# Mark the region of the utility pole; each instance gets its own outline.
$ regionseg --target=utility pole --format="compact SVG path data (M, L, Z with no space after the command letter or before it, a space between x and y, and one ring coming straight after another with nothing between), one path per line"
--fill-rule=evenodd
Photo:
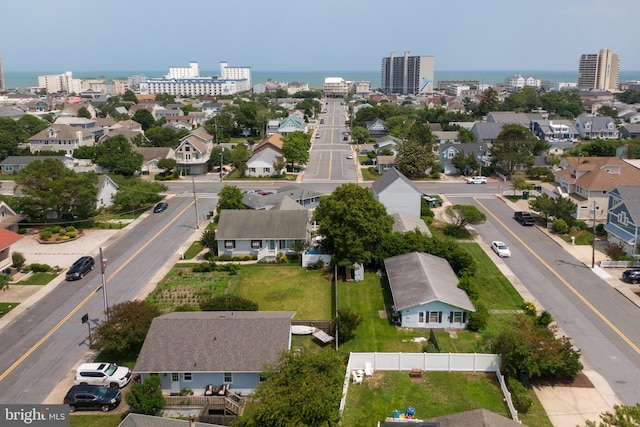
M222 182L223 176L223 159L224 147L221 147L220 156L220 179Z
M594 201L593 204L593 219L592 232L593 236L592 241L592 263L591 268L593 269L595 266L595 250L596 228L596 211L597 207L596 205L596 201Z
M99 250L101 270L103 297L105 316L105 320L109 322L109 313L108 300L106 283L105 276L105 271L107 260L103 255L102 247L100 247Z
M196 191L195 186L194 177L192 177L192 186L194 198L195 216L196 229L199 229L199 222L198 213L197 202Z

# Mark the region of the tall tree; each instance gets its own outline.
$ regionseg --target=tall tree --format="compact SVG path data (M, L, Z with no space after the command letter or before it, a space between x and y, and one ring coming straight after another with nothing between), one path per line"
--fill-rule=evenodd
M452 225L455 229L460 230L470 224L478 224L486 221L486 215L480 211L473 205L458 205L451 205L447 206L444 213L450 220Z
M155 120L151 112L145 109L138 109L134 114L132 118L135 121L141 124L143 130L146 131L151 127L155 125Z
M137 172L141 170L143 159L143 155L131 150L131 145L123 135L116 135L118 136L108 138L101 144L96 147L96 164L107 169L115 174L126 176L132 176Z
M478 105L478 114L482 115L486 115L493 111L497 111L499 107L500 103L498 98L498 94L494 88L490 87L483 92L482 98Z
M423 177L429 168L433 168L437 162L430 146L421 145L420 143L415 140L406 140L399 144L396 159L396 166L398 170L406 176L412 178L416 178Z
M47 159L33 161L19 172L16 178L16 184L21 187L24 197L17 199L19 210L28 217L29 221L36 222L87 219L94 213L95 208L98 179L96 173L77 173L71 170L58 160L54 159Z
M243 194L241 190L237 186L231 185L225 185L219 193L219 200L217 205L217 209L218 215L222 209L246 209L242 202Z
M125 178L124 176L112 175L111 177L119 187L117 192L113 200L113 208L120 212L130 212L138 210L145 210L162 199L161 192L168 190L167 186L158 181L152 181L135 178Z
M134 92L128 89L127 89L122 97L122 101L129 102L136 104L138 103L137 97L136 97Z
M385 206L374 198L373 193L368 189L352 183L348 183L336 188L331 195L321 198L319 206L315 210L315 218L320 224L319 235L323 236L322 246L335 255L338 265L345 266L350 266L356 263L369 264L373 259L376 246L382 241L385 235L391 232L393 222L393 218L387 214Z
M533 164L533 156L535 147L538 140L529 129L517 124L505 124L491 147L491 157L494 164L510 179L517 165L523 164L528 165Z
M82 118L91 119L92 118L91 114L87 108L85 107L81 107L78 109L77 116L78 117Z
M292 167L296 164L303 165L307 163L309 159L309 150L311 146L310 138L308 134L298 131L287 134L283 138L283 154L286 160Z
M354 127L352 131L352 135L351 136L353 141L357 144L364 144L369 140L370 136L370 131L367 129L363 127Z

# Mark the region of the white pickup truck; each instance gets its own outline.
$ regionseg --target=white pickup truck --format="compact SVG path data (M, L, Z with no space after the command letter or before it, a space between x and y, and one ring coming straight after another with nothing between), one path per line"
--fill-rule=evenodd
M483 176L476 176L472 177L468 177L466 180L467 184L486 184L487 182L487 178Z

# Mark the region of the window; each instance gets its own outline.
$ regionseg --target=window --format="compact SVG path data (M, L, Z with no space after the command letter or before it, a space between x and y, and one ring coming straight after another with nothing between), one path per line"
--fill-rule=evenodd
M224 383L232 383L233 381L233 377L232 373L224 373Z
M172 382L178 382L179 380L179 374L177 373L173 373L171 374L172 378Z
M256 169L255 167L251 167L250 169L249 167L249 172L252 173L256 173Z
M269 173L271 172L269 167L265 167L264 169L264 173Z
M192 373L188 372L184 373L183 372L183 377L184 381L189 382L193 381L192 380Z
M418 323L424 323L425 321L425 312L419 312L418 315Z
M620 212L620 213L618 216L618 221L620 224L625 226L628 225L628 218L626 214L626 212Z
M234 249L235 247L235 240L225 240L224 247L228 249Z
M440 312L430 311L432 312L428 312L428 323L440 323L442 318L442 313Z
M254 249L260 249L262 245L261 246L262 241L260 240L252 240L251 243L251 247Z
M451 313L451 322L454 323L463 323L464 321L464 312L457 311Z

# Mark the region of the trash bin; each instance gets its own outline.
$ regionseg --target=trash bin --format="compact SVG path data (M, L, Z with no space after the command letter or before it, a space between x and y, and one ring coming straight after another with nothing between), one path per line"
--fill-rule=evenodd
M529 191L527 190L523 190L522 195L522 199L524 200L528 200L529 198Z

